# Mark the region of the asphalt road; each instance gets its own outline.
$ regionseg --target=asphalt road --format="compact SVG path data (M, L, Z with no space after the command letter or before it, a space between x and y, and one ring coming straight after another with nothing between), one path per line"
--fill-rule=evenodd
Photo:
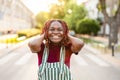
M120 69L115 68L113 65L106 61L102 59L88 50L84 47L81 52L80 51L78 55L72 55L71 60L71 70L73 77L74 80L120 80ZM30 50L26 44L22 46L13 51L13 52L6 54L2 57L0 57L0 80L37 80L37 72L38 68L37 61L37 55L30 52Z

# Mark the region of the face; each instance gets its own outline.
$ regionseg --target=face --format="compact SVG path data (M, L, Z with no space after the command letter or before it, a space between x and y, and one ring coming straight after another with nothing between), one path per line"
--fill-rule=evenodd
M62 38L63 40L63 35L64 33L63 28L60 22L56 21L52 22L49 28L48 33L48 37L50 41L54 43L58 43L61 42Z

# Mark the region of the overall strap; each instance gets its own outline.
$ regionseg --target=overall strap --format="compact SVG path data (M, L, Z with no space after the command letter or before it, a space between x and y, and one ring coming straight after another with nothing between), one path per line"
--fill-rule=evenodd
M60 62L63 63L64 63L65 55L65 47L62 46L60 50Z
M39 72L41 72L41 75L43 73L46 66L46 64L48 56L49 51L48 50L46 47L47 46L45 46L42 59L42 63L40 67L39 68Z
M42 59L42 63L40 67L39 68L40 73L41 71L41 75L43 73L45 68L46 68L46 64L48 57L49 53L49 49L47 48L45 47L47 46L45 46ZM60 71L61 75L63 72L64 66L63 68L64 63L65 53L65 47L62 46L60 50Z
M45 46L42 59L42 64L47 62L48 57L49 53L49 49L47 48L45 47L47 46ZM65 47L62 46L60 50L60 60L59 58L60 63L63 63L64 65L65 53Z
M65 47L62 46L60 52L60 74L62 74L64 70L64 66L65 54Z
M48 50L46 46L45 46L42 59L42 63L46 63L47 61L47 60L49 53L49 48Z

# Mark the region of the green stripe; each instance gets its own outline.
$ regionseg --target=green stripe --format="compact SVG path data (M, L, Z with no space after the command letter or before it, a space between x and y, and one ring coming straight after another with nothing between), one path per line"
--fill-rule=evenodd
M60 54L60 62L52 63L47 63L48 53L46 52L48 52L46 48L44 50L42 61L42 63L40 67L39 66L39 70L38 74L41 72L39 71L44 71L44 74L43 72L41 79L39 75L38 76L38 80L72 80L71 75L69 69L64 63L65 51L65 47L61 47ZM60 79L59 76L60 70L63 74L64 71L64 74L60 75Z

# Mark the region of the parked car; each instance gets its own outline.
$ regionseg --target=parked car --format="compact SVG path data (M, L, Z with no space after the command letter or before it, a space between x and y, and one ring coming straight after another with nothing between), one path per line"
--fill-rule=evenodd
M71 30L70 29L69 33L71 36L75 36L75 31Z

